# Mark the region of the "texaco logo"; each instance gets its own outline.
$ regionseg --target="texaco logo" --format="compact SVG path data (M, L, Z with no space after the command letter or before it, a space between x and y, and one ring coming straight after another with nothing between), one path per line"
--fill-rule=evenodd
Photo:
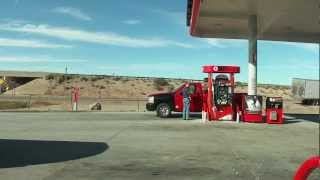
M213 71L218 71L218 67L217 66L213 66Z

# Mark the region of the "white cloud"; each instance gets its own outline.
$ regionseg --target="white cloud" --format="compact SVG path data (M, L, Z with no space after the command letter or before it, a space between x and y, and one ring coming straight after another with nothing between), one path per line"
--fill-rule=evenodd
M210 46L221 47L223 48L227 46L223 45L223 43L221 43L221 41L217 39L213 39L212 37L212 39L208 38L209 39L205 39L205 40Z
M124 24L130 25L134 25L141 24L141 21L136 19L131 19L123 21Z
M50 49L61 48L72 48L72 46L68 45L56 44L48 43L43 41L35 40L30 40L14 39L0 38L0 47L17 47L34 48L46 48Z
M277 43L287 45L296 47L300 48L314 52L317 52L319 48L319 45L317 44L308 43L304 43L288 42L270 42L273 43Z
M269 65L265 65L261 66L261 68L277 70L282 69L280 70L289 71L293 71L298 72L302 70L306 70L310 72L315 71L319 72L319 63L318 59L290 59L290 63L283 65L285 64L281 64L276 66ZM279 62L281 61L280 59Z
M92 19L91 17L83 12L79 9L70 7L58 7L54 9L53 8L53 12L60 14L67 15L77 19L87 21L91 21Z
M6 63L60 63L77 62L87 62L86 60L78 59L70 59L58 58L54 58L46 56L39 56L35 57L25 56L0 56L0 62L3 63L3 62Z
M182 12L178 11L170 11L158 9L151 9L150 11L157 14L161 17L164 17L167 21L171 21L172 22L175 24L182 26L186 28L186 22L185 13L181 11Z
M246 41L247 40L233 39L225 39L209 38L203 38L205 39L201 39L211 46L220 48L237 47L245 45Z
M158 38L136 38L117 34L108 32L95 32L69 28L63 27L55 27L47 25L20 24L19 25L15 24L13 25L9 23L7 24L0 24L0 30L16 32L30 33L52 37L58 38L71 41L77 41L107 45L112 45L128 47L141 48L164 47L173 46L186 48L190 48L194 47L191 44L164 39Z

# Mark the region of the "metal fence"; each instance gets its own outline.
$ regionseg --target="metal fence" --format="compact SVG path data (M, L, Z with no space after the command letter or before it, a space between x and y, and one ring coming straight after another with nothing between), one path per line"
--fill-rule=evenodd
M71 100L71 96L38 96L28 95L26 96L0 96L0 111L72 111ZM96 103L99 103L103 106L101 111L112 112L142 112L146 111L145 107L146 103L146 98L104 98L84 97L80 97L78 105L78 111L90 111L91 106Z

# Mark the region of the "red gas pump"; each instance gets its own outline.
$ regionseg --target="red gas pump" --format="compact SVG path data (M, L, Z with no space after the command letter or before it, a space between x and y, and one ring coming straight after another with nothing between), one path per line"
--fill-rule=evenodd
M245 122L256 123L261 123L263 122L262 115L262 96L252 95L243 94L242 97L242 103L241 116L241 120Z
M282 124L283 122L283 101L282 97L267 97L266 102L266 122L269 124Z
M208 74L208 88L207 99L206 97L207 102L204 110L207 114L208 120L236 120L234 114L237 113L233 99L234 87L235 87L234 80L234 74L240 72L240 67L236 66L218 66L212 65L210 66L203 66L203 72ZM215 73L223 73L216 76L214 80L212 74ZM229 74L229 78L227 75L225 74Z

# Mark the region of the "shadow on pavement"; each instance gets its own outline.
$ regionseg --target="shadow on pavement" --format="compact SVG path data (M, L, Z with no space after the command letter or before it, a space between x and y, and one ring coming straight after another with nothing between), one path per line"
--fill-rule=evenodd
M202 117L201 113L190 113L189 116L190 121L191 120L196 119L201 119ZM181 118L182 120L182 113L174 113L169 117L172 118Z
M106 143L100 142L84 142L62 141L51 141L29 140L20 140L0 139L0 168L4 168L19 167L23 166L32 165L52 163L78 159L82 158L96 155L106 151L109 147Z
M286 117L284 117L284 124L296 123L304 121L308 121L316 123L320 123L320 115L318 114L285 114Z

